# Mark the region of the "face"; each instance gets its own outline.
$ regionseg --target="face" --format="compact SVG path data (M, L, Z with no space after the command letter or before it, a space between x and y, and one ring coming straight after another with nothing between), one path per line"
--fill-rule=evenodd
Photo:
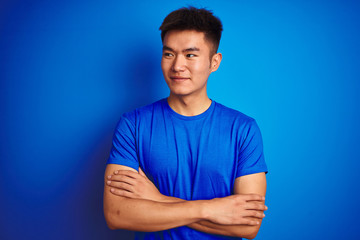
M206 87L208 78L211 72L216 71L221 61L221 54L219 53L210 56L211 49L211 45L205 38L204 33L191 30L173 30L166 33L163 43L163 52L161 64L162 69L165 80L170 89L171 95L175 95L184 96L200 94L206 94Z

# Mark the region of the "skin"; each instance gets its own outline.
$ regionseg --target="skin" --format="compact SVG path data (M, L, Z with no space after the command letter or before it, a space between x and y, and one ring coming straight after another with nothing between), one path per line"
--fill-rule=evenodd
M125 166L108 164L106 169L105 176L104 209L105 218L110 229L124 229L148 232L164 230L186 225L197 230L213 234L242 237L251 239L255 237L259 229L263 216L263 212L268 208L264 205L264 198L259 194L245 194L250 188L253 193L263 192L266 187L265 174L263 173L248 175L236 179L235 186L235 190L242 188L241 193L226 197L200 201L189 201L161 195L150 181L133 169ZM133 192L136 197L132 198L130 192ZM142 196L145 188L147 193ZM156 201L150 199L157 199Z
M262 219L267 208L264 203L266 190L266 181L264 173L253 174L237 178L234 185L234 195L222 198L217 198L209 200L189 201L162 195L141 170L137 171L125 166L108 164L105 172L104 199L104 215L110 229L124 229L140 231L158 231L186 225L197 230L214 234L243 237L250 239L255 237L260 227ZM212 45L205 38L204 33L190 30L169 31L164 38L161 66L165 80L170 90L168 101L170 107L179 114L187 116L197 115L207 110L211 103L206 91L208 78L210 74L218 69L222 59L221 53L210 55Z
M248 239L254 238L259 230L262 218L266 216L262 213L268 208L264 204L264 200L259 201L245 200L249 193L263 193L265 196L266 184L265 173L258 173L237 178L235 182L234 191L237 196L243 201L239 208L244 208L240 211L242 216L250 222L234 225L233 222L226 220L226 223L220 221L215 218L209 221L200 221L190 224L186 225L197 230L209 233L230 236L244 237ZM181 199L162 195L150 180L146 176L140 168L138 173L133 169L125 167L124 170L116 170L112 175L108 176L106 183L110 188L110 192L118 196L136 199L145 199L154 201L168 203L187 202ZM252 210L255 209L264 209L262 210ZM249 217L247 214L253 215Z
M193 30L187 30L183 31L169 31L165 36L163 44L163 54L161 64L162 71L166 82L170 90L170 95L168 98L168 103L172 109L182 115L189 116L197 115L205 111L211 105L211 101L207 95L207 82L211 73L217 70L220 65L222 58L222 53L217 53L211 56L212 44L207 41L204 34Z

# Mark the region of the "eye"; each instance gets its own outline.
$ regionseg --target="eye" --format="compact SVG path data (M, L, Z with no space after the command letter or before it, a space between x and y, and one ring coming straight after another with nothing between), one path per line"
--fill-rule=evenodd
M192 58L197 56L194 54L187 54L186 57L188 58Z
M163 55L165 57L172 57L173 55L173 54L168 52L164 52Z

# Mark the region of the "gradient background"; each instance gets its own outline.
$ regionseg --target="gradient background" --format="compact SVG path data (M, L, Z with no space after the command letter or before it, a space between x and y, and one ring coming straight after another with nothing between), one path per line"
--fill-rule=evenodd
M131 239L132 233L107 229L102 210L103 173L111 145L112 133L121 114L125 112L167 96L168 91L160 70L161 46L159 27L164 17L171 11L188 4L211 9L223 20L224 30L220 50L224 54L220 69L209 78L209 94L211 98L255 118L262 131L266 158L269 169L267 202L269 209L257 239L360 239L359 212L360 197L358 185L360 121L359 101L360 81L360 6L359 1L181 1L174 3L167 1L101 1L68 0L56 1L34 0L0 0L0 7L0 192L0 239Z

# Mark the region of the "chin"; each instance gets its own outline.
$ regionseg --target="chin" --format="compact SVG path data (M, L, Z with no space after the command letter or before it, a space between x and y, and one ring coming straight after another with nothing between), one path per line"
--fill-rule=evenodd
M181 96L186 96L191 94L191 92L181 91L171 91L170 89L170 91L172 95Z
M181 87L183 88L177 87L171 87L171 88L169 87L171 93L175 95L183 96L188 95L192 93L192 91L188 89Z

